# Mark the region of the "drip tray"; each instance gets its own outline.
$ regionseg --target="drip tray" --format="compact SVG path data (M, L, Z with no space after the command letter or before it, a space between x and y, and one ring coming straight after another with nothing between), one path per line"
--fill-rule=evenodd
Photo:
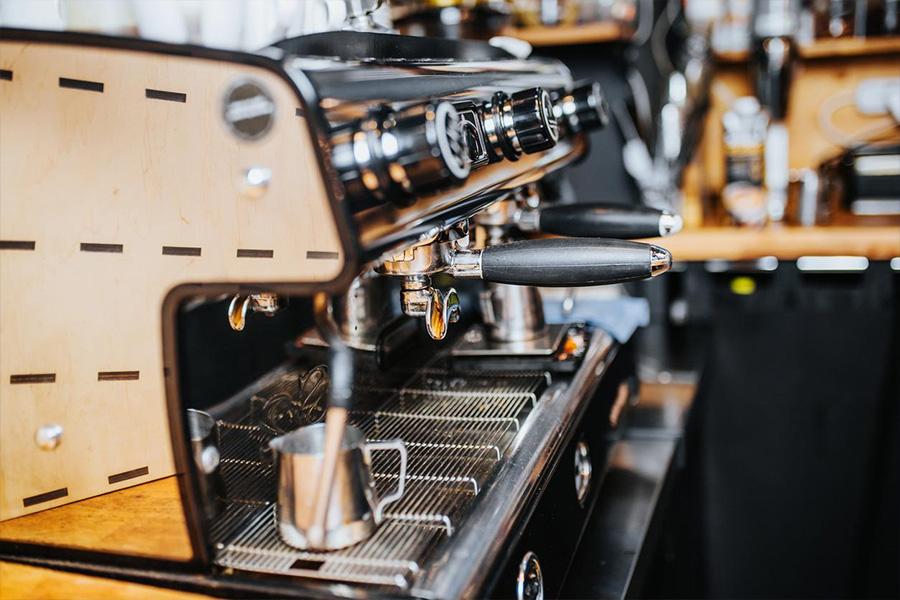
M451 350L451 355L461 357L506 356L524 357L535 356L549 357L558 351L562 345L563 337L571 325L550 324L544 334L532 339L513 342L500 342L491 340L483 325L473 325L462 337Z
M277 533L276 506L276 476L267 447L271 434L252 423L250 412L238 421L219 421L221 468L226 486L225 510L211 528L216 564L235 570L409 589L438 545L464 525L466 515L490 481L551 377L546 372L489 373L468 372L461 374L439 369L422 369L402 387L392 389L372 381L358 391L362 394L377 388L378 405L351 412L350 422L363 430L370 441L399 438L405 442L409 457L406 493L401 500L385 507L385 520L372 537L352 547L332 552L299 551L283 543ZM380 494L396 488L397 458L394 453L374 453L372 474ZM271 390L263 389L258 394L265 396Z

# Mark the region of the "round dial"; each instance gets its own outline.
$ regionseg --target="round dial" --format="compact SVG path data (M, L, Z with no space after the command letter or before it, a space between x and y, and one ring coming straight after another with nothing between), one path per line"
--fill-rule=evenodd
M352 129L342 133L334 140L333 162L350 194L357 200L367 198L377 202L388 200L400 204L412 202L417 196L462 183L469 175L471 164L459 114L448 101L418 105L399 112L384 110L374 112Z
M559 137L559 129L549 94L541 88L531 88L514 93L510 98L513 126L516 138L512 143L522 152L528 154L551 148L555 145Z
M598 82L588 84L580 85L567 92L563 91L554 95L555 104L554 112L570 132L576 133L604 128L609 122L608 107Z

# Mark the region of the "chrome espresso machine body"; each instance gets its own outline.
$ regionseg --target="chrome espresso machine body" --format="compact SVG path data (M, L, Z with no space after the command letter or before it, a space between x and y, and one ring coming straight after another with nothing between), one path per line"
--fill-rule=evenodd
M248 280L232 272L180 281L166 292L162 315L162 354L172 452L194 559L185 570L120 571L122 576L238 595L455 598L491 595L540 598L558 593L596 497L604 460L604 437L630 393L628 353L609 334L586 323L545 323L538 288L590 286L644 279L667 271L672 259L664 249L623 239L661 235L678 230L678 217L661 211L619 209L602 205L560 205L540 195L539 180L584 156L588 149L585 131L605 125L605 106L597 85L575 83L562 63L534 58L518 59L488 44L412 38L381 33L335 32L286 40L251 56L93 36L8 32L26 39L246 64L273 72L297 94L293 115L306 122L340 242L338 250L306 250L310 262L339 261L331 273L297 281L276 274ZM239 332L300 296L312 296L316 326L292 342L285 361L235 396L192 407L185 402L185 357L179 324L198 304L227 301L221 317ZM272 117L279 97L249 77L227 89L220 118L235 137L262 138L284 121ZM300 443L271 442L323 421L326 436L313 481L291 480L288 458L278 453ZM309 540L286 537L285 520L302 518L307 510L317 523L349 535L356 543L325 549ZM338 449L369 443L353 464L354 479L342 479L343 454L329 467L328 427L346 422L363 432L365 441L338 436ZM279 172L261 164L246 170L241 194L263 198L274 191ZM386 442L404 447L400 453L383 452Z

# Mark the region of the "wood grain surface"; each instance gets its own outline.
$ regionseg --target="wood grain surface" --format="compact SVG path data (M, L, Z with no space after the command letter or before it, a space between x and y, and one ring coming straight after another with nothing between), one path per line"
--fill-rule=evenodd
M519 27L510 27L502 31L504 35L524 40L534 46L557 46L601 43L615 41L623 39L625 32L622 26L617 23L609 21L571 25Z
M176 478L169 477L94 497L0 523L0 539L11 541L37 542L106 552L167 558L177 560L189 560L192 555Z
M140 600L199 600L207 596L127 582L7 562L0 562L0 597L4 600L81 600L104 599Z
M340 240L305 119L297 114L298 96L279 75L258 67L183 56L90 47L0 41L0 67L11 74L0 83L0 242L0 275L0 468L3 474L0 520L6 519L173 474L163 380L161 307L166 294L179 283L323 282L337 277L344 262ZM266 90L274 109L274 122L266 136L249 142L236 138L222 119L224 96L246 80ZM38 428L50 424L62 426L61 444L54 450L41 449L34 441ZM248 192L243 175L253 166L272 171L267 190Z

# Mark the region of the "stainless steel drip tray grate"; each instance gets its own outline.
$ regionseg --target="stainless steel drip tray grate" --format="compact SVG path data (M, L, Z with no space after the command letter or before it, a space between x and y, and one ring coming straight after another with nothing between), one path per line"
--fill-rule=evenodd
M275 514L276 476L267 447L271 434L253 424L249 414L238 423L219 421L221 467L226 489L226 508L211 529L217 565L233 569L408 589L434 549L463 526L466 514L490 480L550 378L545 373L462 375L432 369L419 372L402 388L380 390L381 402L351 413L351 422L362 429L369 440L401 438L407 446L409 458L405 496L385 509L385 520L372 537L345 550L325 553L299 551L283 543L278 535ZM383 495L396 488L399 466L396 452L374 452L373 474L377 491ZM284 388L283 382L274 384L281 393ZM270 394L266 388L259 395Z
M457 484L459 486L469 488L473 493L477 494L497 462L495 458L448 458L438 454L426 455L410 453L406 482L417 481ZM373 458L373 475L376 481L384 479L397 482L399 464L395 457L387 457L378 452Z
M412 583L411 578L419 571L420 565L412 557L427 556L445 534L444 528L387 520L371 538L356 546L333 552L312 552L297 550L283 543L277 533L274 505L256 509L241 532L218 552L216 563L220 566L243 570L406 588Z
M551 383L549 373L538 371L525 371L512 373L504 372L490 372L468 371L464 373L456 373L443 369L428 368L422 370L409 382L403 386L403 393L427 393L444 394L450 396L461 394L512 395L531 395L534 402L545 386Z

